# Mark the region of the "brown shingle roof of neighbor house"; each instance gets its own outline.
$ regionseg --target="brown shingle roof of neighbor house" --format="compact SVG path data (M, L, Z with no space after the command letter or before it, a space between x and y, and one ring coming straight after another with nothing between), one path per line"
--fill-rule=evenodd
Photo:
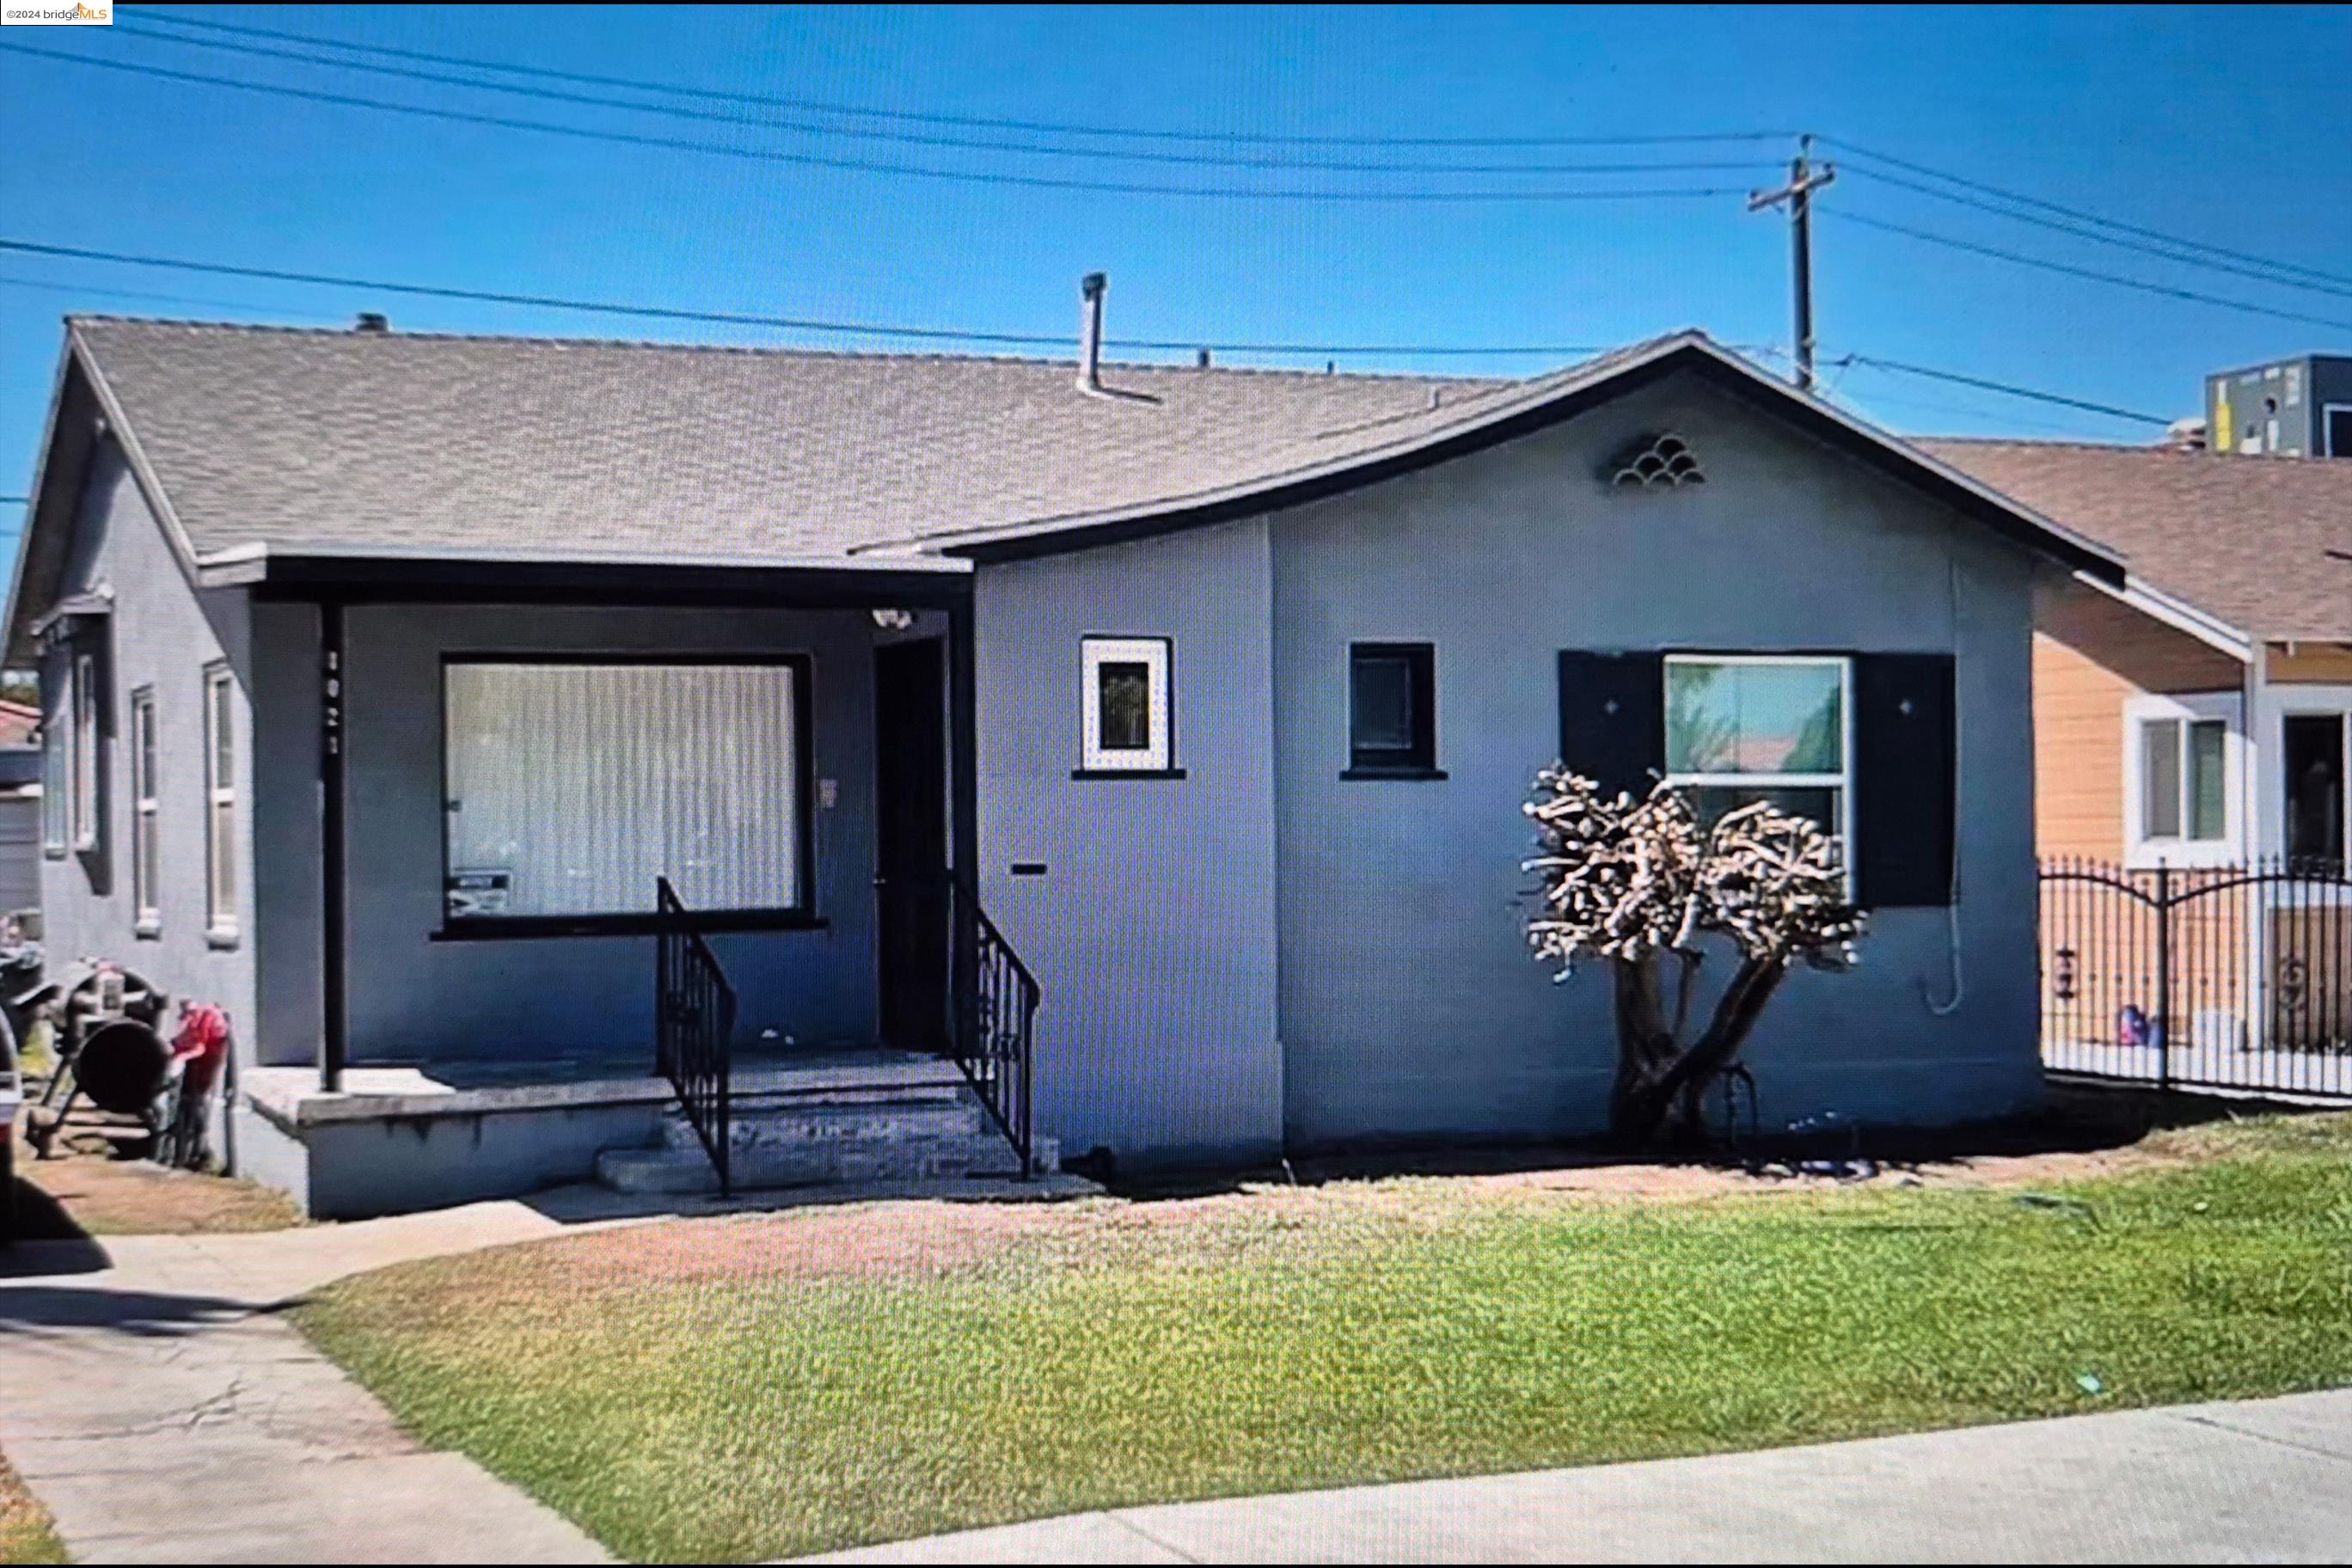
M2121 552L2133 576L2254 638L2352 640L2352 460L2248 457L2168 447L2102 446L2045 441L1921 439L1915 445L2051 518Z
M1706 374L2075 566L2120 574L2112 556L1753 368L1693 331L1654 339L1542 377L1497 380L1154 366L1105 366L1106 395L1080 391L1074 362L327 331L76 317L68 324L70 349L195 565L303 555L749 566L911 562L943 552L996 553L1283 505L1507 437L1654 374L1686 368Z

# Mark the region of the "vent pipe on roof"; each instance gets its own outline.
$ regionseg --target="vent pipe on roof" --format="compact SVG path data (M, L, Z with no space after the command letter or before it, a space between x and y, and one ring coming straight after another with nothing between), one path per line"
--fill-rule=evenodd
M1083 391L1096 394L1101 392L1100 363L1103 333L1104 298L1107 291L1107 274L1092 271L1081 279L1082 312L1082 337L1078 386Z
M354 331L362 333L382 334L389 331L388 319L384 314L371 311L358 313L353 328Z

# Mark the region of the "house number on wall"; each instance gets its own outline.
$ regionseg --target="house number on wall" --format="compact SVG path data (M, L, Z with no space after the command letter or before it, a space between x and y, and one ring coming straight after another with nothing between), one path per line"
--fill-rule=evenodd
M332 760L340 755L342 712L339 652L331 650L324 654L320 712L322 760Z

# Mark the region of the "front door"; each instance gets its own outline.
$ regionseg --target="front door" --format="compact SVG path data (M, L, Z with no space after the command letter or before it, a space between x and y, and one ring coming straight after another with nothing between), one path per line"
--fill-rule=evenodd
M943 640L927 639L884 645L876 649L877 788L879 1020L884 1042L902 1049L938 1052L947 1045L948 863L946 692Z

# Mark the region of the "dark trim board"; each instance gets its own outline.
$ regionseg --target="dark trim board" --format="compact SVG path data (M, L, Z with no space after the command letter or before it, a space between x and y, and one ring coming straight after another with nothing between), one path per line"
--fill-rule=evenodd
M1690 373L1760 410L1984 524L2001 535L2114 585L2124 583L2121 561L2086 543L2037 526L1989 495L1948 477L1924 457L1912 458L1817 407L1801 395L1765 382L1760 374L1726 363L1717 353L1687 344L1507 416L1402 453L1239 495L1178 506L1143 515L964 543L941 541L940 551L983 564L1035 558L1266 515L1412 474L1545 430L1673 374Z
M581 916L481 917L446 921L427 937L430 942L474 942L572 937L652 935L672 928L672 921L651 911ZM832 921L805 910L789 910L690 911L682 923L687 930L704 934L749 931L824 931Z
M1068 776L1076 781L1143 780L1174 781L1188 777L1187 771L1180 766L1163 769L1073 769Z
M700 605L760 608L948 608L971 601L970 574L961 571L664 564L658 562L549 563L301 555L276 553L244 565L205 568L208 581L217 586L245 585L261 599L302 601L331 596L352 604L575 604L614 607Z

